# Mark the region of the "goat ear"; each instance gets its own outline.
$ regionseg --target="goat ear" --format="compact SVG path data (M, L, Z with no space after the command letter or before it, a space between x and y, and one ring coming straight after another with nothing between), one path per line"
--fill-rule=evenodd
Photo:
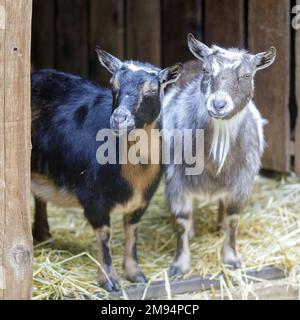
M170 67L164 69L160 71L159 75L160 81L163 85L167 85L171 83L176 82L179 78L181 74L183 67L184 66L180 63L177 63Z
M276 58L276 49L275 47L271 47L268 51L256 54L253 58L256 70L261 70L266 68L273 64Z
M114 73L122 67L122 62L117 58L103 50L99 49L101 48L97 46L95 50L98 56L98 58L100 62L109 72L113 74Z
M189 49L194 56L202 61L206 57L210 54L211 50L210 48L201 42L196 39L193 35L194 34L189 33L187 37L188 45Z

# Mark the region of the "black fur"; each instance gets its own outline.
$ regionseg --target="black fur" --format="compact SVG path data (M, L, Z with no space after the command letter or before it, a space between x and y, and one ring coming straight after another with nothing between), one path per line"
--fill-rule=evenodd
M86 217L95 229L109 222L108 213L117 204L124 204L129 200L133 192L132 188L129 184L121 175L121 165L117 164L99 165L96 160L96 152L101 143L96 141L96 135L99 130L110 127L110 117L112 113L112 106L113 100L111 91L79 77L73 75L52 70L43 70L32 74L32 152L32 172L41 174L50 177L59 188L63 188L76 195L85 210ZM146 203L150 200L159 182L159 176L145 193Z
M100 165L97 161L97 152L102 143L95 140L100 129L110 129L117 135L121 134L124 128L128 131L138 128L150 129L157 126L157 119L161 110L160 92L161 86L175 81L183 68L180 64L161 70L150 65L132 61L122 63L119 59L97 48L99 60L112 74L111 84L112 90L105 89L89 81L73 75L53 70L43 70L32 74L32 168L35 198L41 197L42 202L53 200L66 201L61 199L62 193L54 189L66 191L76 198L84 209L84 214L96 232L100 247L99 260L106 272L99 271L99 283L108 290L118 290L119 285L110 254L110 214L117 205L125 205L131 201L132 208L126 207L125 228L125 247L133 244L133 248L124 255L124 271L128 280L138 282L145 282L146 278L137 263L136 246L136 233L130 233L130 227L136 228L152 197L160 181L162 170L160 165L138 165L134 166L118 164L119 141L116 137L116 153L117 164L108 164ZM35 224L35 231L40 241L50 235L47 220L45 205L36 207L36 216L44 225ZM53 188L53 183L58 188ZM46 189L42 184L46 183Z

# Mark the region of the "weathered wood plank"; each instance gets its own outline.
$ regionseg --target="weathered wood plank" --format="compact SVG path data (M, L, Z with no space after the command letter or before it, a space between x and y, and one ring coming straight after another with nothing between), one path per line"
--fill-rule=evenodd
M127 8L126 12L127 20L126 18L127 24L126 37L127 41L126 52L127 59L133 59L150 62L159 67L161 63L161 8L159 0L127 0Z
M37 70L43 68L55 67L55 0L34 0L33 3L32 33L32 69Z
M87 76L88 66L88 58L87 54L88 50L87 21L87 0L59 0L57 3L57 15L56 22L57 20L56 33L57 40L56 53L56 67L61 70L70 72L75 74Z
M5 102L4 98L5 82L5 24L5 0L0 0L0 300L3 299L4 293L3 289L5 288L4 250L5 218L5 151L4 153L5 147L4 124L5 122Z
M244 288L239 287L235 287L231 289L224 290L220 290L213 292L210 290L204 292L197 297L197 299L202 300L232 300L295 300L299 300L299 289L295 286L288 284L288 281L284 279L280 279L282 280L265 281L262 283L255 283L251 285L251 291ZM194 297L186 294L184 295L175 296L175 300L188 300Z
M219 277L223 275L220 275L212 280L210 275L204 277L200 276L192 276L186 279L175 280L170 282L170 286L172 295L188 293L189 292L203 291L211 289L213 287L215 290L220 288L220 282ZM164 281L160 281L152 284L147 288L146 293L145 292L146 287L143 285L132 286L126 290L126 294L129 299L136 300L140 299L143 297L146 299L152 299L159 298L163 297L167 295ZM246 276L251 277L258 279L267 280L282 279L286 276L285 272L280 269L273 267L266 267L260 270L250 270L246 272ZM123 295L121 292L111 293L111 298L116 299L120 299Z
M18 1L6 1L5 52L4 70L5 84L4 98L5 103L4 110L5 117L4 121L5 149L4 159L5 163L5 210L2 219L0 228L4 228L4 253L3 258L5 271L6 289L1 292L3 299L31 299L32 283L32 241L30 221L30 151L31 147L30 130L31 117L30 112L30 55L31 33L31 20L32 0L20 0Z
M98 59L94 49L97 45L121 59L124 59L124 1L120 0L91 0L90 5L90 22L89 20L90 27L89 42L90 40L89 51L89 76L92 80L100 82L100 84L107 86L107 83L110 78L108 71L102 67L100 67Z
M192 0L188 1L184 0L163 0L163 6L162 19L163 23L162 30L162 40L163 62L164 66L170 65L179 61L183 62L190 60L192 56L187 47L187 33L193 33L200 40L203 32L202 27L202 0Z
M205 24L204 28L205 34L205 42L209 44L213 44L214 43L226 47L243 47L245 44L245 35L244 37L245 30L244 7L244 0L205 0L205 10L204 17Z
M265 128L267 146L263 160L263 168L284 172L287 172L290 168L289 142L290 138L289 106L290 80L290 1L258 0L251 0L249 3L249 46L252 52L259 52L267 50L271 46L275 46L277 50L277 59L273 66L266 70L259 72L256 77L256 95L255 100L263 116L270 122Z
M295 144L295 169L298 176L300 176L300 29L296 31L295 51L296 55L296 66L295 70L296 74L296 93L297 109L298 113L296 125ZM297 0L297 4L300 5L300 0Z

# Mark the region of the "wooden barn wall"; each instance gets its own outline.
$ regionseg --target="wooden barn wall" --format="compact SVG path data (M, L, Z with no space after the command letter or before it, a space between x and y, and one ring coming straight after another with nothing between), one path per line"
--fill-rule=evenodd
M266 50L271 45L276 47L277 51L277 56L276 63L271 67L258 73L256 79L256 100L262 114L269 122L265 129L266 139L268 146L264 155L264 165L268 168L280 171L288 171L290 167L289 143L290 139L289 99L290 95L290 34L291 30L290 19L290 5L289 1L259 0L251 0L249 3L249 21L248 44L251 51L258 52Z
M300 146L300 137L299 120L296 137L295 148L291 148L290 135L289 105L291 74L295 72L295 65L290 65L291 49L295 49L298 68L299 68L299 35L296 41L296 48L291 48L291 33L290 18L291 6L296 0L147 0L33 0L33 29L32 60L34 69L53 67L85 76L104 85L108 85L109 73L99 65L94 49L98 45L122 59L136 59L150 62L159 66L166 66L179 61L183 62L193 59L186 45L186 36L189 31L209 44L215 43L227 47L245 47L254 52L267 50L271 45L277 46L278 54L276 63L268 69L258 73L256 81L256 92L255 99L263 115L269 122L265 129L268 146L263 159L264 168L284 172L290 170L290 157L291 149L295 150L296 166L300 175ZM296 93L299 102L299 76L296 82Z

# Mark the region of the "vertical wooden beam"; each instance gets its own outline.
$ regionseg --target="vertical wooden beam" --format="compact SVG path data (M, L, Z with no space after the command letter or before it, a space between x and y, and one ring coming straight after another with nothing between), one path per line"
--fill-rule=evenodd
M87 0L59 0L57 3L57 22L56 35L57 39L56 58L57 58L56 67L61 70L70 72L77 74L86 76L88 68L88 57L87 53L88 49L87 20Z
M1 199L0 230L0 237L1 261L4 272L5 286L0 292L0 299L31 299L32 283L32 240L30 222L30 151L31 147L30 130L31 117L30 112L30 55L31 33L31 20L32 0L19 0L17 1L1 1L1 5L5 7L5 33L4 40L1 44L1 59L5 62L1 66L1 95L5 97L1 102L0 125L2 129L1 145L4 140L4 154L1 152L1 162L4 156L4 173L3 170L3 162L0 166L0 185L3 190L4 185L4 207ZM1 33L3 39L3 29Z
M296 125L295 144L296 142L295 149L295 169L298 176L300 176L300 30L299 28L296 32L295 50L296 56L296 63L295 70L291 70L292 72L296 72L296 92L297 112L297 120ZM300 0L297 0L297 5L300 5Z
M5 32L6 16L5 12L6 8L5 4L5 0L0 0L0 301L4 296L4 288L6 287L6 283L4 261L4 247L5 225L5 137L4 133L5 121L5 95L4 97L5 89Z
M98 44L104 50L109 52L121 59L124 59L124 0L90 0L90 22L89 20L90 27L89 42L90 40L89 51L89 76L92 80L100 82L100 84L107 86L107 82L111 78L107 70L100 66L99 61L95 52L94 49Z
M244 7L244 0L205 0L205 11L204 15L205 25L204 29L205 35L205 42L208 44L217 44L226 47L244 47L245 43L245 30Z
M193 57L189 51L187 45L187 34L191 32L200 40L202 37L202 0L163 0L163 31L163 42L162 46L163 54L163 62L164 66L170 65L179 61L183 62L189 60Z
M290 1L258 0L251 0L249 3L249 46L252 52L259 52L267 50L271 46L275 46L277 50L277 58L273 66L266 70L258 72L256 79L256 95L255 100L263 116L270 122L265 128L266 141L268 146L263 159L263 168L284 172L290 170L290 156L289 152L290 136L289 105L290 81Z
M33 7L32 30L32 69L37 70L43 68L55 67L55 0L33 0Z
M128 59L134 59L149 62L159 67L161 63L161 8L159 0L127 0L127 28L126 32L127 36L127 47L126 54Z

